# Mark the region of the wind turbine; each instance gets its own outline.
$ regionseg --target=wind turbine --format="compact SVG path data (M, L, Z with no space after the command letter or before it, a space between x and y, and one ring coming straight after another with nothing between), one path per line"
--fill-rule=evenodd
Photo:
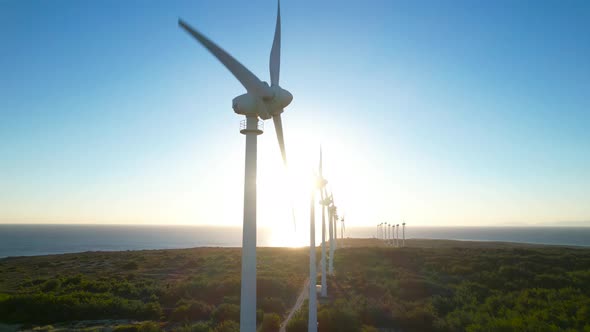
M334 219L336 215L336 208L333 201L333 196L331 192L328 203L330 203L329 209L330 213L329 212L330 234L330 246L329 251L330 249L329 258L329 275L334 275L334 269L333 265L334 259L335 244L336 232L335 226Z
M321 279L321 297L327 297L327 281L326 276L327 272L326 270L327 266L326 261L326 233L325 212L327 203L327 199L324 195L325 187L328 181L323 177L322 168L322 151L320 146L319 180L321 200L320 203L322 207L322 229L321 233L322 237L321 250L322 254L321 259L321 270L322 274Z
M317 332L317 289L316 284L317 280L316 261L315 234L315 192L319 187L320 182L319 177L317 177L315 187L312 189L310 207L310 257L309 262L310 266L309 269L310 273L309 278L309 301L308 308L309 306L308 319L308 332Z
M405 247L405 227L406 223L404 221L402 224L402 234L403 238L402 247Z
M387 245L391 245L391 240L390 242L391 236L391 226L393 225L389 224L388 225L388 234L386 240Z
M338 245L338 240L337 242L338 234L338 230L337 223L339 219L338 217L337 208L335 204L333 193L331 193L331 198L333 209L334 209L332 221L333 222L334 234L334 244L333 249L334 251L337 249Z
M400 247L399 234L399 226L401 225L397 224L396 227L396 234L397 242L397 246Z
M239 131L246 136L244 196L241 285L240 322L240 332L250 332L256 330L256 196L257 136L263 132L258 119L266 120L272 118L274 124L283 162L287 164L282 125L281 114L285 107L289 105L293 98L292 94L279 87L281 34L280 3L277 8L277 17L274 38L271 50L269 65L271 85L261 80L228 53L198 31L180 19L177 24L191 35L221 62L245 88L247 93L233 99L232 106L235 113L246 116L246 121L242 120Z
M344 238L345 224L345 219L343 215L340 220L341 220L341 229L340 227L341 233L341 239L343 242Z

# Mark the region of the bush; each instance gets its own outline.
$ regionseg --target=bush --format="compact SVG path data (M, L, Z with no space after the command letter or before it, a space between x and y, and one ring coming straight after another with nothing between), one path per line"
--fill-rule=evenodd
M275 332L279 331L281 324L281 320L280 316L274 313L269 313L271 314L265 314L260 328L259 331L262 332Z
M206 322L200 322L190 325L186 325L179 329L178 330L177 332L207 332L211 331L210 325Z
M146 321L148 322L143 322L139 324L133 325L130 324L126 325L120 325L114 328L112 332L159 332L161 331L160 327L157 323L150 321Z
M44 292L48 292L58 290L61 285L61 281L58 279L52 279L48 280L41 285L41 290Z
M119 325L113 329L113 332L138 332L138 327L135 325Z
M124 265L123 264L123 269L128 270L135 270L139 268L138 264L137 263L132 261L133 262L129 262Z
M4 322L13 323L32 323L43 324L61 321L105 319L160 319L161 309L158 303L145 303L135 300L128 300L108 294L99 294L84 292L75 292L65 295L43 294L45 293L13 295L0 302L0 316Z
M261 309L265 312L272 313L276 313L280 315L282 315L286 310L284 302L279 298L271 298L267 297L260 300L258 305L260 309Z
M183 301L182 304L174 309L170 316L170 320L179 322L182 321L193 321L206 320L210 317L213 310L211 306L201 301L192 301L187 303Z
M160 327L157 323L149 321L148 322L144 322L140 324L138 328L138 332L159 332L161 331Z
M295 317L297 318L292 318L287 325L286 330L288 332L307 332L308 330L308 321L302 317Z
M320 309L318 313L318 331L326 332L330 331L353 332L358 332L361 328L361 322L357 314L349 308L343 306L340 302L336 302L334 306Z
M239 332L240 328L238 323L234 321L230 320L227 320L222 322L215 328L214 332Z
M214 322L219 323L227 320L230 321L239 321L240 317L240 308L238 305L225 303L220 305L213 311L212 316Z

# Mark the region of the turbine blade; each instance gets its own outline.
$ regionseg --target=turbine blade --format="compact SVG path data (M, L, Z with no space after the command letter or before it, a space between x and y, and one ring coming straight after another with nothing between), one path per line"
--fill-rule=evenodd
M284 138L283 133L282 122L280 113L272 116L273 120L277 138L281 152L282 158L284 162L285 167L287 167L287 160L285 148Z
M281 38L281 30L280 7L280 2L279 0L277 10L277 17L274 38L270 55L269 67L271 80L271 85L279 85L280 68Z
M224 65L240 82L248 92L260 97L273 97L269 87L244 66L224 50L199 32L180 19L179 18L178 25L191 35L198 41Z

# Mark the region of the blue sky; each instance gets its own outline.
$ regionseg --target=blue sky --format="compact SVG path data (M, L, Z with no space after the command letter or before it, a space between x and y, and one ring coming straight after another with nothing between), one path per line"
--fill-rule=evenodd
M283 30L281 85L295 96L284 116L286 143L294 171L300 179L316 164L319 144L324 146L326 175L343 212L352 224L367 225L403 219L426 225L590 225L590 3L583 1L286 1L281 2ZM268 80L268 58L272 41L276 8L274 0L229 1L1 1L0 11L0 222L146 223L241 224L244 139L238 132L240 117L233 113L230 100L245 91L226 69L176 25L180 16L235 56L263 80ZM259 222L266 226L291 215L282 197L289 196L281 182L280 158L271 123L267 123L259 145ZM294 201L303 220L306 206L297 191Z

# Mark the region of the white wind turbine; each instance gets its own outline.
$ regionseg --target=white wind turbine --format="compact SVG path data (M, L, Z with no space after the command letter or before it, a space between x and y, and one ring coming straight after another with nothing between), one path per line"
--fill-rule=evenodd
M326 229L325 214L326 206L328 203L327 199L324 194L327 181L323 176L322 171L322 151L320 146L320 153L319 176L319 180L321 200L320 203L322 207L322 229L321 233L322 237L321 250L322 254L321 259L321 270L322 274L321 279L321 297L327 297L327 281L326 277L327 272L326 270L327 266L326 261Z
M284 108L289 105L293 98L291 93L279 87L281 34L280 3L277 10L277 16L274 39L270 55L269 65L271 81L271 86L261 80L228 53L195 29L180 19L178 25L191 35L221 62L236 78L248 92L233 99L232 106L235 113L246 116L246 120L241 122L241 131L246 137L244 196L241 290L240 332L250 332L256 330L256 196L257 136L262 134L258 119L266 120L272 118L275 126L276 133L284 163L287 164L281 117Z
M340 231L341 229L341 240L342 240L341 244L343 245L344 236L345 228L345 219L343 215L340 220L341 222L341 226Z
M334 257L335 245L336 233L335 222L334 222L336 215L336 206L334 205L333 196L331 192L328 202L330 204L328 208L330 212L329 214L330 236L329 242L330 244L329 264L328 271L329 275L334 275L334 265L333 267Z
M335 251L338 247L338 240L337 242L338 234L338 230L337 223L339 219L338 217L337 208L335 204L333 193L330 194L333 210L333 214L332 219L334 231L334 235L333 237L334 241L333 250Z
M315 232L315 198L316 200L315 192L320 186L321 180L316 176L316 182L311 194L310 211L310 241L309 278L309 301L308 305L309 309L308 316L308 332L317 332L317 289L316 284L317 280L316 261Z
M393 225L389 224L388 226L388 230L389 232L387 237L387 241L386 239L388 245L391 245L391 226Z
M404 221L402 224L402 237L403 241L402 239L403 243L402 241L402 247L405 247L405 227L406 223Z

